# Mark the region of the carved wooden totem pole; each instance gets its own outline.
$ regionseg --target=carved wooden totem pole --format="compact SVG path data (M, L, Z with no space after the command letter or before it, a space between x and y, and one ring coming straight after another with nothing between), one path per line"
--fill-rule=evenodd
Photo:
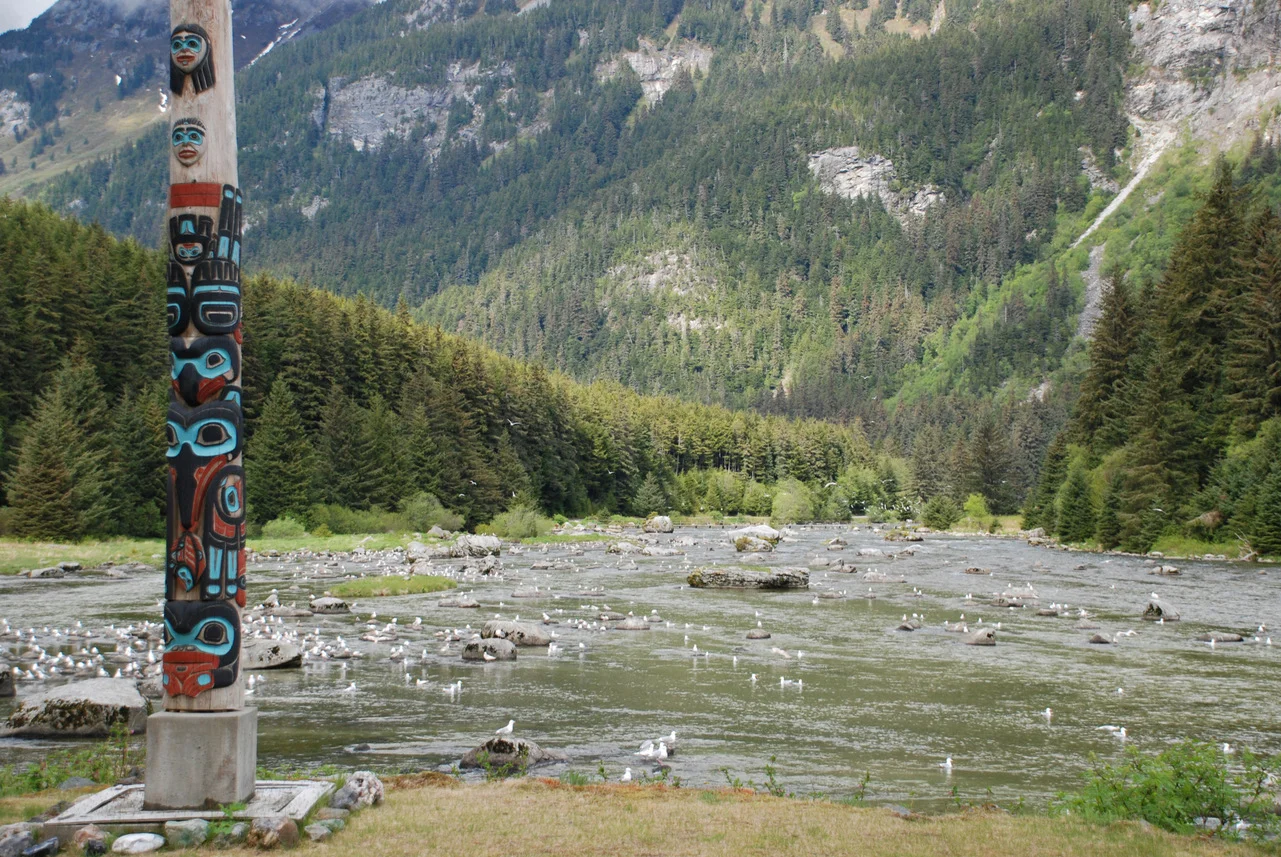
M163 681L165 713L153 716L148 726L147 805L159 808L179 808L240 801L252 795L256 753L256 711L246 710L240 670L241 610L245 604L245 484L242 456L244 436L241 400L241 245L242 201L238 176L230 0L171 0L172 34L169 45L171 105L167 304L172 390L167 422L169 475L165 583Z

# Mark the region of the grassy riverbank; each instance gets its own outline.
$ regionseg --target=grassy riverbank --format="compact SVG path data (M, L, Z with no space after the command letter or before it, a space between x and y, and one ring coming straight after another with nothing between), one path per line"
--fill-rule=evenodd
M580 853L600 855L680 855L687 857L779 857L846 854L907 856L1022 855L1033 857L1153 857L1196 856L1239 857L1269 853L1256 847L1172 835L1132 822L1099 827L1067 820L975 810L956 815L903 820L882 809L860 808L830 802L790 800L739 791L630 786L571 787L548 781L522 780L471 786L452 785L390 789L385 806L363 812L329 844L316 852L359 853L366 857L407 857L421 855L557 855ZM225 853L247 857L258 852L244 849Z

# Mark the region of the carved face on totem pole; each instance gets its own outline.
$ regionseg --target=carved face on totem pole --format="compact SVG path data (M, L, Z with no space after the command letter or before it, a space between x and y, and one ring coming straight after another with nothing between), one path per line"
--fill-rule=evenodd
M176 160L185 167L191 167L198 163L203 156L207 140L207 132L203 122L196 118L186 117L175 121L171 134L171 144Z
M207 32L198 25L184 24L174 28L171 37L170 89L175 95L182 95L186 80L190 79L195 93L200 93L213 86L215 79L210 42Z
M229 385L234 384L240 373L240 349L231 336L208 336L196 339L189 347L181 338L176 337L171 340L171 382L174 393L189 406L194 406L217 399Z
M244 469L230 464L240 455L244 436L238 388L224 388L219 399L188 408L176 400L170 406L167 420L169 475L169 550L166 563L166 591L168 599L200 587L202 597L234 600L244 604ZM197 535L197 523L204 523L204 540Z
M237 610L227 601L169 601L164 608L164 651L162 669L162 684L170 696L195 696L209 689L232 686L238 677L240 645L240 620Z
M168 268L168 321L171 337L181 336L192 323L200 333L210 336L237 334L241 318L240 264L243 198L238 188L224 184L219 195L219 215L216 233L212 218L204 215L182 214L170 218L169 227L172 256Z

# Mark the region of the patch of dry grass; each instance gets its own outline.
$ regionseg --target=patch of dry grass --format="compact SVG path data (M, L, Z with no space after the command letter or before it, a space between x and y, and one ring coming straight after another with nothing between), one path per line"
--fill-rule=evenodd
M1253 847L1170 835L1132 823L1095 827L1067 820L983 812L905 821L884 810L776 798L740 791L711 791L634 786L573 787L546 780L517 780L491 784L449 788L413 787L389 788L385 806L359 814L331 843L306 850L376 857L465 854L471 857L519 855L574 855L652 857L778 857L849 854L906 857L1021 855L1028 857L1202 857L1243 857L1265 853ZM248 857L256 851L225 852Z
M0 574L16 574L25 569L48 567L62 561L78 561L87 569L109 562L139 562L159 568L163 563L164 544L162 540L130 539L117 539L76 543L35 542L5 538L0 540Z

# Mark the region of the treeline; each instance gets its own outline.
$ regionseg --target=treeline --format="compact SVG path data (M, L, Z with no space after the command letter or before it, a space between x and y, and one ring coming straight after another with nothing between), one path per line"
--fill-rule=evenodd
M1239 170L1221 159L1211 191L1173 249L1164 277L1153 287L1135 291L1121 270L1111 272L1090 352L1090 362L1071 421L1049 448L1040 481L1026 509L1026 522L1073 542L1096 542L1103 547L1147 551L1163 536L1185 536L1266 554L1281 554L1281 223L1276 208L1281 176L1276 148L1258 139Z
M348 300L261 275L246 283L244 372L250 519L259 524L287 514L306 517L319 503L349 509L398 509L432 495L472 525L514 505L536 506L553 513L650 512L657 495L668 502L683 473L707 470L727 471L746 482L773 483L786 479L813 486L834 480L852 465L874 465L871 450L857 427L762 416L636 394L614 384L581 386L412 321L403 305L394 314L365 299ZM9 504L4 526L16 534L70 539L89 534L157 535L163 506L165 378L164 279L160 255L26 203L0 199L0 470Z

